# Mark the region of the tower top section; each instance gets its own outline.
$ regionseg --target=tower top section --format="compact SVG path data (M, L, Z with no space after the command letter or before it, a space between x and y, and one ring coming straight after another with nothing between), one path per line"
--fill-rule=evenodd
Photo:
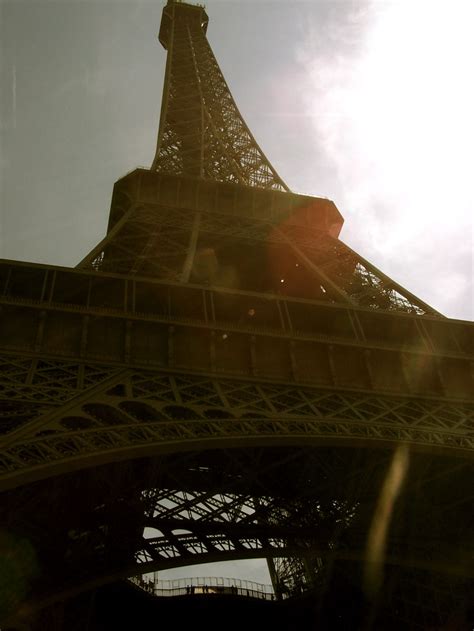
M179 0L168 0L167 4L163 9L159 35L159 40L165 49L168 49L168 44L169 38L172 32L173 20L195 21L199 24L205 36L209 20L208 16L203 5L186 3Z
M156 154L151 169L165 173L195 177L203 179L240 184L273 190L289 190L258 145L242 117L235 103L206 37L208 17L203 6L169 0L163 10L159 39L168 52Z

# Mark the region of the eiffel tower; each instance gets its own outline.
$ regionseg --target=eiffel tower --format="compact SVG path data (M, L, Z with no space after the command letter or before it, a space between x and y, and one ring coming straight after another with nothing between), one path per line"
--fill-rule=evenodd
M158 38L168 53L156 154L150 169L136 169L115 183L106 237L74 268L0 260L1 540L4 555L2 629L87 628L76 620L82 598L107 584L144 573L200 563L257 558L267 559L277 599L297 600L311 594L313 616L307 628L336 628L331 611L354 622L360 616L367 628L425 629L469 621L474 571L473 455L474 451L474 327L470 323L447 319L381 272L337 238L344 220L332 201L292 193L264 155L239 112L207 40L208 17L202 6L167 0Z

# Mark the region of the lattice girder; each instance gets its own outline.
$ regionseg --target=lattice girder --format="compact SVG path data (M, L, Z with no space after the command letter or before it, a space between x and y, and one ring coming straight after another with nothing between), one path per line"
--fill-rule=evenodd
M434 310L389 278L335 237L339 232L342 220L335 206L327 200L273 191L259 191L262 211L255 213L255 199L243 194L242 187L182 178L170 178L160 174L147 174L139 171L127 176L117 183L111 209L108 234L81 263L80 267L123 274L130 274L248 290L316 299L331 304L352 304L379 310L392 310L417 314L437 314ZM159 192L159 198L149 196L151 185Z
M351 448L298 449L285 447L276 449L236 449L186 453L110 466L54 478L48 482L25 486L2 505L1 511L12 510L13 523L22 524L19 533L28 538L41 553L38 562L48 564L48 580L44 576L33 592L33 598L60 598L69 590L79 591L117 577L200 562L269 556L296 555L340 562L360 562L365 556L366 534L391 455L390 451L380 450L376 459L371 451ZM472 545L472 512L467 493L473 462L413 454L403 502L393 516L387 547L387 562L397 566L448 572L458 576L469 575L469 550ZM67 512L60 505L72 492L77 501ZM406 537L407 520L419 536ZM49 514L37 509L42 505L50 506Z
M137 169L115 183L107 234L75 269L0 260L0 472L2 537L32 563L22 578L31 590L25 609L30 612L115 579L188 564L261 557L272 558L272 579L279 595L317 585L321 608L326 594L337 594L341 578L358 576L367 558L367 538L394 453L406 450L409 465L390 518L384 553L386 579L382 591L407 628L445 622L456 599L445 593L456 590L461 603L473 587L474 326L469 323L445 319L338 239L343 217L330 200L290 193L243 122L205 36L208 18L203 8L169 0L163 12L160 39L168 53L157 153L151 170ZM404 587L413 585L414 603Z
M266 189L289 190L265 156L240 115L205 35L208 19L203 8L182 3L170 3L164 8L160 39L168 52L157 150L152 169L167 173L173 173L220 181L232 182Z
M294 444L357 444L364 445L409 444L421 450L450 450L468 455L474 448L474 410L473 403L391 396L274 384L160 372L121 370L108 375L105 367L96 366L97 385L69 390L68 397L30 419L23 419L21 402L19 420L13 413L2 442L1 466L2 482L6 487L51 476L67 470L136 457L189 449L224 448L238 444L271 446L285 441ZM56 361L56 370L62 365Z
M126 367L151 368L198 373L270 379L279 382L416 396L471 400L473 389L474 328L471 324L433 317L387 312L313 300L304 300L285 295L233 290L189 283L185 284L28 264L5 262L0 264L3 309L1 315L0 344L7 354L25 354L32 358L55 361L59 357L70 362L100 363Z

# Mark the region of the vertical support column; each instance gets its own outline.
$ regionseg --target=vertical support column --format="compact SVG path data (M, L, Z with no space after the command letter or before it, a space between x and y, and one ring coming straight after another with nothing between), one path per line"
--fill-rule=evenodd
M334 385L338 386L337 372L334 357L334 348L331 344L326 347L329 367L331 377Z
M90 317L89 315L85 315L82 322L82 327L80 347L80 358L84 357L87 348L88 328Z
M133 324L131 320L127 320L125 324L125 329L124 352L124 360L127 365L130 361L131 351L131 342L132 328Z
M9 287L11 279L12 271L11 265L10 267L9 265L6 278L2 292L2 295L8 295Z
M47 299L48 303L51 303L52 301L55 285L57 273L55 269L52 274L48 297Z
M309 556L305 556L303 559L304 570L307 584L311 586L315 585L317 578L317 574L315 570L313 561Z
M369 384L372 389L374 386L374 377L372 368L371 357L371 350L369 349L364 349L363 351L364 363L367 373Z
M361 341L365 341L366 337L363 329L359 319L355 310L348 309L347 311L352 328L356 338Z
M168 339L167 358L167 362L169 367L172 367L174 364L174 333L175 329L173 326L169 326L168 329Z
M36 371L38 362L38 359L32 359L25 383L28 385L31 385L33 381L34 375Z
M355 305L356 303L350 298L346 292L341 289L301 250L291 237L288 236L284 231L279 228L275 228L275 231L279 234L301 262L315 277L319 283L323 283L325 287L330 288L331 292L335 298L339 298L343 302Z
M42 302L46 300L47 287L49 272L50 274L49 270L46 270L43 277L42 289L41 292L40 301Z
M183 267L181 275L181 281L188 284L194 261L199 233L199 229L201 217L201 213L196 211L194 218L192 230L189 242L188 249L185 261Z
M250 357L251 369L251 373L254 377L258 375L257 361L256 342L256 337L251 335L250 340Z
M282 600L282 594L278 574L276 570L275 565L273 558L266 558L267 566L269 571L270 577L275 594L277 600Z
M210 334L210 367L212 372L215 372L216 368L216 342L215 340L216 334L214 330L212 330Z
M37 354L41 349L44 333L45 324L47 313L46 315L46 311L42 310L39 316L39 321L35 343L34 350Z
M298 382L299 376L298 371L298 367L296 359L295 348L295 342L292 340L290 340L289 345L289 351L291 366L291 371L292 377L295 382Z

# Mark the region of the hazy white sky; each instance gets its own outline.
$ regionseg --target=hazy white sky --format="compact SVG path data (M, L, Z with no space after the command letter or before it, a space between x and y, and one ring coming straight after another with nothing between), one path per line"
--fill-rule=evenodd
M210 18L208 37L242 114L275 168L293 190L333 198L346 220L341 238L405 287L448 316L472 320L474 313L473 264L473 211L474 83L472 79L474 3L470 0L424 0L240 1L214 0L205 4ZM0 257L74 266L105 233L113 182L136 165L150 166L154 153L166 54L156 39L163 2L142 1L19 0L0 3L1 103Z
M266 154L293 190L333 198L347 221L341 237L389 275L446 315L468 319L473 318L473 234L472 149L474 142L472 65L474 41L469 32L474 16L474 4L468 0L355 0L263 2L215 0L206 4L210 19L208 36L239 107ZM105 232L112 182L137 165L149 166L154 153L166 53L156 39L163 2L66 0L52 2L30 1L1 2L2 79L1 88L1 230L0 256L74 266Z

